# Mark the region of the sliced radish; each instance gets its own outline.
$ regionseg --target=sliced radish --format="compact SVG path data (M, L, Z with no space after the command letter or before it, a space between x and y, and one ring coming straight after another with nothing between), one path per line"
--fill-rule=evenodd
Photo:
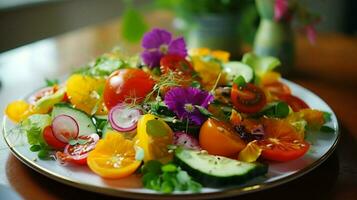
M201 148L197 139L191 135L187 133L183 132L175 132L174 135L174 144L176 145L183 146L184 148L197 150L201 150Z
M112 108L109 113L109 121L113 129L114 129L121 132L128 132L133 130L137 128L137 123L142 113L141 110L133 108L129 108L126 104L118 104L118 105Z
M78 136L79 132L79 128L78 124L74 118L68 115L65 115L63 114L56 117L55 117L52 123L52 128L54 136L60 141L66 143L67 143L72 139L76 139Z

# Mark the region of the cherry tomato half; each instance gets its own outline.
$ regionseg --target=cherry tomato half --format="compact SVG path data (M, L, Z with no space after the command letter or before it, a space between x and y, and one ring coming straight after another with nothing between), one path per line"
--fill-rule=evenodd
M137 101L143 100L143 99L152 89L154 85L154 81L150 77L150 75L143 71L139 69L122 69L114 72L109 77L106 82L103 97L104 95L104 101L106 106L109 110L113 107L119 103L123 102L130 103L134 99Z
M260 111L266 104L266 97L264 92L258 87L250 83L248 83L244 86L239 88L237 84L233 84L231 94L231 100L235 108L241 112L246 113L254 113Z
M46 143L51 147L55 149L63 149L66 145L66 143L64 143L59 140L55 137L53 133L52 126L47 126L43 131L43 137Z
M263 150L261 155L264 159L281 162L293 160L298 158L304 155L308 150L310 145L306 142L296 133L294 128L287 122L282 120L272 119L263 119L263 124L265 128L265 134L263 139L258 141L258 145Z
M163 74L167 73L169 70L173 71L177 71L182 73L183 75L188 76L192 76L192 75L194 71L192 66L191 63L181 56L177 55L165 55L165 56L161 58L160 63L161 66L160 69Z
M264 88L268 91L274 95L290 95L291 93L291 91L289 87L285 84L281 82L271 82L273 83L264 84Z
M310 107L304 102L304 101L297 97L293 95L279 95L278 98L283 101L287 103L292 109L295 112L297 112L303 109L306 109Z
M78 143L74 145L68 144L65 147L63 153L61 152L57 152L56 154L57 158L61 160L63 162L70 162L81 165L86 165L89 152L93 150L99 140L99 138L98 134L94 133L93 134L80 136L76 139L79 141L80 140L84 141L84 143Z

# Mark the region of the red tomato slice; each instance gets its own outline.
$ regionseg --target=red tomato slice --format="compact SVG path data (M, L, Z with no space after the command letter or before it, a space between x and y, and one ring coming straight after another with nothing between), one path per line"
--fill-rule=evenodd
M67 94L67 93L66 91L62 100L64 102L69 102L69 98Z
M304 101L297 97L293 95L279 95L278 98L283 101L287 103L292 109L295 112L297 112L303 109L306 109L310 107L304 102Z
M160 69L163 74L168 73L169 70L173 71L177 71L183 73L183 75L190 76L192 76L192 74L194 71L192 66L190 62L189 62L184 58L178 55L165 55L165 56L161 58L160 63L161 66Z
M112 73L106 82L104 91L103 95L105 104L109 111L113 107L122 102L131 103L134 99L137 101L143 100L147 94L151 91L154 85L154 81L149 77L151 76L142 70L138 69L121 69L123 70L118 70Z
M43 133L43 137L46 143L51 147L55 149L63 149L66 145L66 143L64 143L59 140L55 137L53 133L52 128L51 126L47 126L44 130Z
M238 88L237 84L233 84L232 90L231 93L231 99L234 106L237 109L241 112L246 113L254 113L260 111L266 104L266 97L264 92L258 87L250 83L247 83L246 85L240 88Z
M63 152L57 152L56 154L57 158L61 160L63 162L70 162L81 165L86 165L89 152L92 151L99 140L99 138L98 134L94 133L94 134L87 135L83 135L78 137L77 140L83 140L87 141L83 144L78 143L74 145L67 144L65 147Z
M271 83L265 84L264 87L265 89L274 95L290 95L291 93L291 91L289 87L285 84L281 82L273 82Z
M258 141L258 145L262 148L262 153L261 155L264 159L281 162L293 160L298 158L304 155L308 150L310 145L301 138L299 136L295 131L295 129L287 122L281 120L273 119L263 119L263 124L265 128L265 134L263 139Z

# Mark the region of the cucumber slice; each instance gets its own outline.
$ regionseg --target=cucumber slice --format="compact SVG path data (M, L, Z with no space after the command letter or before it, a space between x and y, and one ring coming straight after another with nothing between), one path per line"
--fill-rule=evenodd
M63 114L68 115L74 118L78 124L79 128L79 136L82 135L88 135L93 133L97 133L97 129L90 116L89 116L84 112L80 110L74 108L69 104L63 103L59 103L54 105L52 112L52 119L53 119L57 116Z
M108 121L102 130L102 138L104 138L105 137L107 132L111 131L115 131L114 130L111 126L109 122Z
M245 64L241 62L235 61L231 61L233 62L228 62L223 65L223 70L226 74L227 80L230 82L232 82L236 76L237 77L242 76L245 80L247 83L253 80L254 73L252 68L248 65Z
M99 121L106 120L107 122L108 118L108 115L94 115L94 118Z
M180 148L175 151L174 161L185 170L195 179L205 186L216 187L220 187L228 185L237 184L241 184L252 178L266 174L268 169L267 165L262 164L258 163L248 163L235 160L220 156L209 155L208 153L203 153L200 151Z

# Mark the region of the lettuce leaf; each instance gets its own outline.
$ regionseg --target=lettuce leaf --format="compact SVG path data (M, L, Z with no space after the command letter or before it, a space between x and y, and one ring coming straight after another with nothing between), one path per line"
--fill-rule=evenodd
M42 136L43 129L47 126L51 124L52 119L51 119L50 115L44 114L35 114L30 116L21 123L20 125L23 131L26 132L28 143L31 145L37 145L46 146L44 140Z
M248 65L253 68L254 71L256 75L257 75L260 77L266 73L267 72L271 71L280 65L281 65L281 62L277 58L270 56L259 56L253 53L247 53L243 55L242 61L243 63Z

